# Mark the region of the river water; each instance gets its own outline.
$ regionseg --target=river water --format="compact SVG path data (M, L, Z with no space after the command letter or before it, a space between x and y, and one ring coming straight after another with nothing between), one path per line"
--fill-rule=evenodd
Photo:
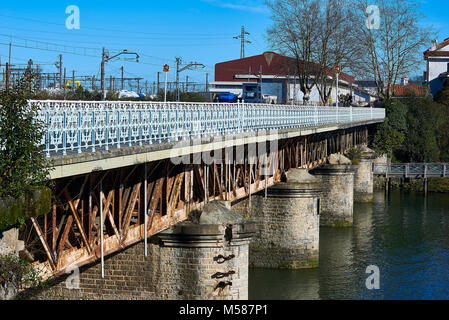
M343 299L397 300L402 299L449 299L449 194L429 194L425 198L423 194L392 192L388 197L382 192L376 192L373 204L355 204L354 213L354 226L350 228L320 228L320 255L319 268L310 270L284 270L250 269L249 294L250 299L296 300ZM366 274L366 268L372 264L379 268L379 289L367 290L366 280L372 273Z

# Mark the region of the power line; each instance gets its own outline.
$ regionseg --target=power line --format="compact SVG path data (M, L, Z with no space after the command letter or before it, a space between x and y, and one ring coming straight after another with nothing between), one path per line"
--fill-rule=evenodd
M147 32L127 30L110 29L90 27L83 27L83 29L100 31L104 31L117 33L138 34L157 35L166 36L175 35L180 36L184 36L188 35L197 37L206 36L215 37L219 36L228 37L230 34L218 34L212 33L208 34L204 33L181 33L177 32L172 34L173 33L167 33ZM33 19L22 17L16 17L4 14L0 14L1 17L6 17L12 19L21 20L50 25L64 26L63 24L59 23L52 22Z

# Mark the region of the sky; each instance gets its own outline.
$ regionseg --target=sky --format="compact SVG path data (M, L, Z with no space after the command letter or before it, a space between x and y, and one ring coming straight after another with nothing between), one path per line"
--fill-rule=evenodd
M181 82L188 76L191 81L205 83L206 73L209 73L209 81L213 80L215 63L240 58L240 41L232 37L240 35L242 24L250 34L247 39L252 42L246 46L246 56L257 55L271 49L265 39L266 30L271 25L270 12L262 0L174 0L170 1L152 0L143 1L89 0L57 1L2 1L0 12L0 52L1 64L8 59L9 42L13 42L12 53L12 64L24 64L31 58L47 72L57 72L56 64L59 53L63 53L63 64L70 76L75 69L77 75L100 76L101 49L105 46L111 53L117 53L124 49L140 54L139 63L128 61L121 59L108 62L106 69L107 76L120 76L120 67L124 65L126 77L142 77L151 82L156 81L158 71L162 71L162 66L167 63L171 66L169 81L175 81L175 57L182 57L184 63L195 62L205 64L205 68L197 71L187 70L181 73ZM423 24L432 25L439 31L438 41L449 37L449 0L428 0L423 3L422 11L426 17ZM69 30L66 26L66 19L71 15L66 13L66 8L71 5L77 6L80 11L80 29Z

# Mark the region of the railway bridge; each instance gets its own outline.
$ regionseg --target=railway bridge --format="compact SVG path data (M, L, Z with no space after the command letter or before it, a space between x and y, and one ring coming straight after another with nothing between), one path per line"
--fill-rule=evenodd
M51 211L28 222L22 233L27 253L48 278L56 279L52 293L67 298L118 299L128 298L139 299L198 299L247 299L248 264L252 260L251 237L261 240L260 229L275 229L282 216L288 217L287 211L301 210L280 229L269 231L280 237L296 246L293 251L303 253L283 256L296 261L286 264L252 265L274 267L304 267L308 264L300 261L305 251L317 252L317 240L289 239L296 231L286 230L304 223L306 232L316 228L324 199L316 189L321 175L323 184L348 184L345 177L354 177L354 172L343 166L313 177L306 172L323 165L331 154L343 153L352 146L367 144L369 127L384 121L385 109L247 104L55 101L29 101L40 108L39 117L46 125L46 134L42 141L52 165L53 197ZM274 212L271 218L257 219L258 211ZM298 192L285 192L294 181ZM268 254L257 245L253 251L263 255ZM290 199L289 206L283 208L283 198ZM303 212L311 212L311 217L304 220ZM330 182L329 176L339 177ZM282 258L285 246L279 251Z

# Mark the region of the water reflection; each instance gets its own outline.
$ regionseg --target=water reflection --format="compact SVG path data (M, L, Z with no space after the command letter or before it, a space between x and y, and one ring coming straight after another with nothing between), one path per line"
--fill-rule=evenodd
M449 195L439 194L429 194L427 198L420 194L393 192L386 198L383 192L375 193L374 202L370 204L355 204L354 228L322 228L320 232L320 268L313 270L276 270L254 269L250 271L250 299L275 299L298 300L327 299L449 299ZM366 290L365 281L368 276L365 272L368 265L377 265L380 270L380 290Z

